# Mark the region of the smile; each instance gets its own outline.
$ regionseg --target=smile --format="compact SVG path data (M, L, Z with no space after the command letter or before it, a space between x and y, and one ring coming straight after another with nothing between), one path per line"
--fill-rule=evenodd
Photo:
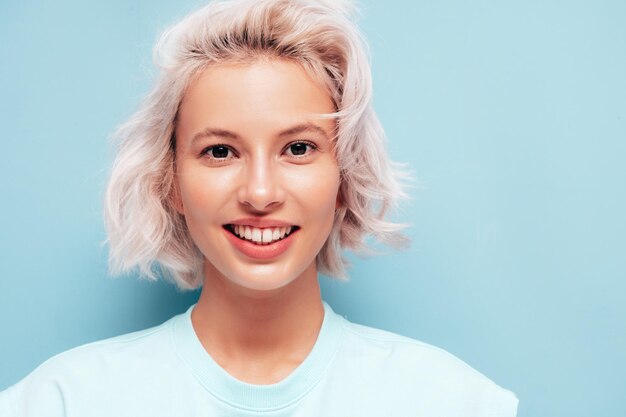
M223 227L240 239L248 241L258 245L268 245L284 239L300 228L297 226L287 226L279 227L259 228L251 226L228 224Z

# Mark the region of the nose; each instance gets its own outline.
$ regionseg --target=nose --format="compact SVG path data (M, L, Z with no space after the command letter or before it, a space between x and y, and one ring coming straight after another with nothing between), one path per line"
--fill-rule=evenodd
M245 206L256 211L268 211L284 203L285 193L281 183L280 173L273 163L266 158L259 158L247 164L238 193L239 202Z

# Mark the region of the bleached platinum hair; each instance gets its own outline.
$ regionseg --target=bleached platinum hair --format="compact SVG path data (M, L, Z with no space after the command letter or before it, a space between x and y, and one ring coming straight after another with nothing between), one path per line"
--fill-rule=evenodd
M347 279L346 262L342 255L342 247L359 253L367 250L366 237L371 236L393 247L405 243L406 239L401 233L402 225L385 220L386 213L404 195L402 181L405 175L398 165L388 159L384 132L372 107L372 85L367 45L355 23L356 11L351 3L341 0L234 0L213 2L189 15L165 31L154 46L154 61L160 71L159 77L138 110L115 132L117 151L105 197L105 218L109 247L109 263L112 274L138 270L143 277L154 279L161 275L172 280L182 289L193 289L202 285L204 257L190 236L183 216L173 206L175 183L175 125L179 105L191 81L208 66L224 63L245 63L261 58L284 59L299 63L330 95L338 111L328 116L336 119L337 127L334 148L340 169L340 207L336 210L333 228L316 259L319 272L340 279Z

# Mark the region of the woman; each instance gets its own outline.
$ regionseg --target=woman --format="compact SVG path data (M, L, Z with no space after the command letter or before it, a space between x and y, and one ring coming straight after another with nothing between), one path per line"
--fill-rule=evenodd
M401 226L383 220L384 214L401 194L398 175L385 155L382 130L372 109L369 66L360 34L350 19L349 8L337 1L277 0L243 0L209 4L166 31L156 46L156 57L163 74L137 113L118 132L119 148L107 191L105 208L112 270L118 272L137 268L146 277L166 276L183 288L203 287L198 305L154 328L82 346L50 359L22 381L0 394L0 414L14 416L184 416L188 415L355 416L516 416L517 398L448 353L412 339L348 322L321 300L317 272L341 278L345 276L341 248L360 249L368 233L389 244L402 244Z

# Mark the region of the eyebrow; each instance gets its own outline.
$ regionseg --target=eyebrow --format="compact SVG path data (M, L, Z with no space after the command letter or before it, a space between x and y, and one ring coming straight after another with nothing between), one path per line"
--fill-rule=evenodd
M291 136L297 134L308 132L317 133L321 134L328 139L328 135L325 130L318 126L314 124L310 123L305 123L303 124L299 124L297 125L282 131L279 133L279 137Z
M196 141L200 139L210 137L214 137L212 136L230 139L236 139L234 140L240 139L240 136L228 130L218 129L208 127L203 130L195 134L192 138L192 144L196 142Z
M324 129L312 123L303 123L291 127L279 132L278 137L285 137L308 132L317 133L321 134L328 139L328 135ZM203 130L195 134L192 138L192 144L200 139L214 136L217 137L235 140L242 139L239 135L233 132L227 130L208 127Z

